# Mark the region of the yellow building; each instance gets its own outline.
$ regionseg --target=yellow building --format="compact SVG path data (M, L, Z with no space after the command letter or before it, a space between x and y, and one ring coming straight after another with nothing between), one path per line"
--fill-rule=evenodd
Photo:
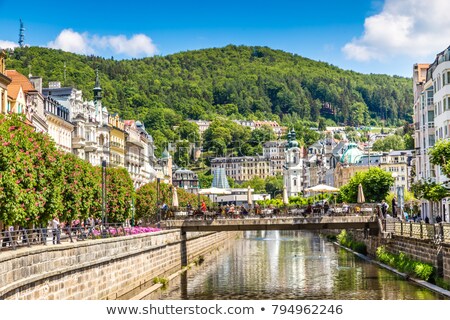
M110 165L114 167L125 167L125 149L126 133L124 127L124 122L117 113L110 116L108 120L108 123L111 129L110 130Z
M6 75L6 64L5 66L6 55L4 51L0 51L0 111L1 113L5 113L7 112L8 100L7 86L11 83L11 79Z
M336 166L334 173L334 185L337 189L348 183L353 176L358 172L362 172L370 170L368 165L347 164L339 162Z

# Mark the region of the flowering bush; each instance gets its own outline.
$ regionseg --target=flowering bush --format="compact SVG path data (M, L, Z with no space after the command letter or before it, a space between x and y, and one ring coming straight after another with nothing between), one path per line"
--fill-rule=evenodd
M48 135L36 132L33 127L27 124L23 115L11 114L6 115L0 114L0 220L9 225L25 225L39 224L46 225L53 215L59 216L61 221L71 221L91 217L100 218L102 199L101 194L102 184L101 167L96 167L72 154L67 154L57 150L55 144ZM107 168L106 181L107 192L106 205L106 212L109 222L122 222L131 217L131 201L134 196L134 189L129 173L123 168Z
M133 235L147 233L162 231L158 228L148 227L129 227L123 228L121 227L117 229L111 228L110 227L108 234L112 236L129 235ZM92 233L95 238L99 238L101 235L101 230L97 228L96 228L92 230Z

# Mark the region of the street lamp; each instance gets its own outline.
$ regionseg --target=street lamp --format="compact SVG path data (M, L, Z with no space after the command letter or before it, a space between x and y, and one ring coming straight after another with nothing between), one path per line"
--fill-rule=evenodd
M135 223L134 224L135 211L134 200L132 197L131 202L131 212L132 210L131 214L132 212L131 226L134 227Z
M102 215L103 233L103 237L106 237L106 231L107 217L105 208L106 206L106 160L102 160Z
M105 225L106 221L106 212L105 208L106 200L106 160L102 160L102 221Z
M160 188L160 178L157 178L157 226L159 229L160 225L161 215L160 202L159 198Z

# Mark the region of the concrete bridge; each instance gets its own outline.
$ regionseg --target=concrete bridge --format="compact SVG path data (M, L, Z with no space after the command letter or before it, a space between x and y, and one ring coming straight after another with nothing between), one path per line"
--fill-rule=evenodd
M165 221L165 227L169 229L181 229L182 232L203 231L236 231L259 230L311 230L334 229L369 229L371 234L378 234L379 230L379 225L378 218L374 215L368 215L366 216L334 216L312 217L286 217L264 218L257 218L225 219L225 218L201 220L169 220Z

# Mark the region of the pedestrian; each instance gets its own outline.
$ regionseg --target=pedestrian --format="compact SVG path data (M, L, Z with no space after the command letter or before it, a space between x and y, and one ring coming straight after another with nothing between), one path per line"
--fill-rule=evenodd
M201 205L201 210L204 214L205 212L206 214L207 208L206 204L204 200L202 200Z
M54 216L52 221L53 237L53 244L60 244L60 224L59 219L55 216Z
M426 216L424 220L426 224L429 224L430 222L428 216Z
M442 222L442 220L441 216L438 215L436 218L436 223L438 223Z
M392 200L392 213L394 218L398 217L397 216L397 200L395 195Z
M382 200L381 207L381 211L384 219L385 218L386 218L387 211L389 207L389 205L384 201L386 200Z

